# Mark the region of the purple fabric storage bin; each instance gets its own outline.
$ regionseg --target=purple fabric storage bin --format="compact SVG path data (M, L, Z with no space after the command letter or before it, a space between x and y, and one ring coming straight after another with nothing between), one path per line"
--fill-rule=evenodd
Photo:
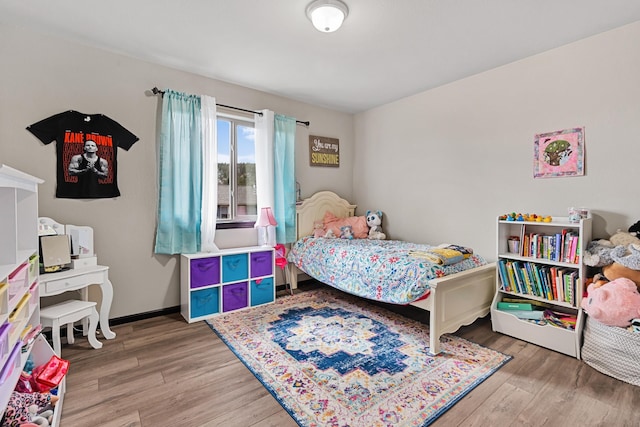
M0 367L6 360L10 350L9 345L9 331L10 327L9 323L4 322L0 328Z
M259 252L255 252L251 253L251 278L255 277L268 276L273 273L273 251L263 251Z
M0 385L4 384L14 371L21 366L21 352L22 342L18 341L15 345L8 358L6 362L0 371Z
M190 285L191 289L220 283L220 257L210 257L206 258L191 259L190 264L190 274L191 272Z
M223 285L223 312L235 310L249 306L248 305L248 286L247 282L235 283L237 284L227 285Z

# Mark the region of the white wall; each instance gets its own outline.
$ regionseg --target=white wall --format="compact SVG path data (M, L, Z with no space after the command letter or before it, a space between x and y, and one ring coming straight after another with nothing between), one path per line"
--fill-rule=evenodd
M640 179L640 21L599 35L356 115L355 122L354 190L360 213L367 209L380 209L384 211L383 227L391 237L435 244L445 242L469 245L489 259L495 259L495 222L497 216L511 211L566 216L568 206L588 206L594 214L594 237L607 237L619 228L626 229L640 219L640 204L636 187ZM533 179L533 144L535 134L580 126L585 126L586 176L549 179Z
M297 175L304 197L322 189L331 189L348 198L352 198L353 115L331 111L253 90L132 59L19 28L3 25L0 29L0 83L0 162L46 180L39 190L39 216L49 216L62 223L93 226L94 230L96 251L100 263L109 266L114 289L111 319L179 305L179 257L153 254L156 220L156 129L160 98L149 94L149 89L155 86L191 93L215 96L219 103L250 109L268 109L311 122L309 129L298 125L296 161ZM119 186L123 196L112 199L78 200L55 198L55 143L44 145L24 128L29 125L52 115L70 109L86 113L102 113L117 121L141 139L128 151L118 150ZM341 164L339 169L308 167L308 134L340 138ZM256 243L254 230L218 231L217 242L220 247L244 246Z

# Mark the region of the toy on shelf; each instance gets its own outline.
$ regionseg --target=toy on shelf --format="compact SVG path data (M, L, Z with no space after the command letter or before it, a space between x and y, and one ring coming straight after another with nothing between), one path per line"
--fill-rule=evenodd
M512 212L507 214L502 215L498 218L501 220L522 222L526 221L531 222L545 222L547 223L552 222L552 216L539 215L534 213L533 214L525 213L526 214Z

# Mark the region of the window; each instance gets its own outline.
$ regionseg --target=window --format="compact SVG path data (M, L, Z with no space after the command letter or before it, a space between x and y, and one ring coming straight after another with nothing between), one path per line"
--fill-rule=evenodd
M257 218L256 176L255 169L256 164L255 147L255 127L252 121L218 115L217 122L218 168L218 213L217 217L218 229L223 225L236 227L244 225L253 225Z

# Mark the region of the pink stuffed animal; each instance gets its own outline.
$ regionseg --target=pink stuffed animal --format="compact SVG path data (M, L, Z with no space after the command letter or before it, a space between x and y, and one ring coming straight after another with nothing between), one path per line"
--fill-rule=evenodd
M588 315L606 325L611 326L628 327L631 323L632 319L640 317L640 294L634 282L626 278L618 278L598 287L594 284L590 284L587 289L588 296L582 299L581 305Z

